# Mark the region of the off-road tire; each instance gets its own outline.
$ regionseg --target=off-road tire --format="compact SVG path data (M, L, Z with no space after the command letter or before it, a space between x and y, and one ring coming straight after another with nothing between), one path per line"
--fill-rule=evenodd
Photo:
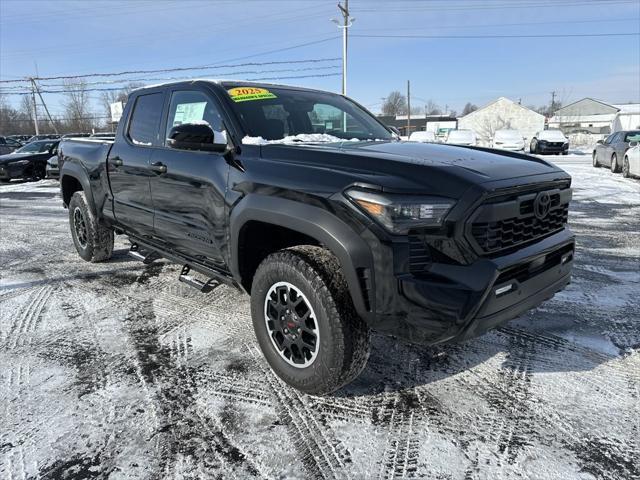
M600 164L597 159L597 155L596 152L593 152L592 157L592 163L594 168L599 168L600 166Z
M251 311L254 328L259 345L267 361L275 373L289 385L308 394L327 395L354 380L365 367L370 353L370 330L364 321L357 315L350 296L347 283L336 257L324 248L313 246L297 246L275 252L264 259L259 266L253 278L251 294ZM271 287L279 282L289 282L306 296L314 311L320 333L320 338L317 355L311 364L303 368L292 366L284 360L272 341L266 326L264 306L266 297Z
M613 173L619 173L620 169L620 168L617 161L617 154L614 153L611 158L611 166L610 166L612 174Z
M78 191L73 194L69 203L69 220L71 232L74 244L80 257L86 261L95 263L107 260L111 257L113 251L114 241L114 234L113 230L99 223L97 219L90 210L84 191ZM75 211L78 211L84 220L85 234L85 240L83 241L79 238L76 227Z
M630 169L629 160L627 155L626 154L623 160L622 173L622 174L624 178L629 178L630 176Z

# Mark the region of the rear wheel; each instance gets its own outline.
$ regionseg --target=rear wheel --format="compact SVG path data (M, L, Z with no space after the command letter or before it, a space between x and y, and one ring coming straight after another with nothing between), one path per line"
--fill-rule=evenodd
M110 258L112 254L114 243L114 234L113 230L99 223L97 219L89 207L83 190L74 193L69 204L69 221L75 247L80 257L89 262L98 262L106 260Z
M624 156L622 170L623 177L628 178L630 177L630 170L629 159L627 155Z
M592 155L593 167L598 168L600 167L600 165L597 158L597 153L594 151Z
M617 155L614 153L611 158L611 172L613 173L617 173L621 170L620 169L617 162Z
M366 365L370 347L370 332L368 327L355 311L339 262L328 250L313 246L298 246L279 251L268 256L258 267L253 280L251 295L251 310L254 329L261 349L267 361L276 374L289 385L306 393L320 395L329 394L355 379Z

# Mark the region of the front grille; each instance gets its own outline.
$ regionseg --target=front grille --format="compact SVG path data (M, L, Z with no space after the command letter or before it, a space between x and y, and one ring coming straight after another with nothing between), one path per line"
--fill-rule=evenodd
M561 188L528 192L507 197L493 198L481 205L472 217L472 222L469 230L471 238L482 254L491 256L500 253L505 253L509 250L537 241L563 229L568 220L568 208L571 195L571 190L567 186ZM540 191L546 191L549 195L551 200L548 214L542 219L537 218L534 213L534 203L536 196Z

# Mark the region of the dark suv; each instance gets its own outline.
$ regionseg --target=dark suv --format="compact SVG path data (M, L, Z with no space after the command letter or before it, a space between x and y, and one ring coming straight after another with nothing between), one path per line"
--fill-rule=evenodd
M274 371L288 383L308 393L326 394L353 380L364 367L368 356L371 328L424 344L466 340L515 317L548 299L569 282L574 250L574 237L566 226L571 192L569 174L542 159L517 153L478 148L401 141L362 106L342 95L288 86L202 80L161 85L132 92L113 140L63 139L60 148L62 198L69 211L70 230L78 253L87 261L103 261L112 255L114 233L129 236L133 256L148 263L162 257L184 265L178 279L205 292L223 282L251 295L252 323L262 351Z

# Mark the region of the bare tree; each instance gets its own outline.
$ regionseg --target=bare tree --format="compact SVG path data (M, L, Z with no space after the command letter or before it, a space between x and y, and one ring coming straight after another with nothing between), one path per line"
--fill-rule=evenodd
M108 91L102 92L101 97L101 102L107 117L110 117L111 112L110 107L111 103L121 102L124 104L126 104L129 94L134 90L143 86L145 84L132 82L125 85L121 90Z
M433 100L429 99L426 104L425 107L425 113L428 115L440 115L443 113L442 112L440 108Z
M383 103L382 107L382 111L383 115L397 115L406 114L407 110L407 101L405 96L401 92L397 91L392 91L386 98Z
M475 105L469 102L467 102L464 107L462 112L462 116L469 115L467 114L471 113L479 108Z
M66 91L65 114L68 129L77 132L90 132L94 125L94 120L90 109L89 98L86 82L82 81L73 82L65 81L65 88Z
M487 117L482 124L476 124L474 129L477 135L481 141L487 144L492 140L497 130L506 129L510 129L511 125L510 121L504 119L502 116L498 115L497 117Z

